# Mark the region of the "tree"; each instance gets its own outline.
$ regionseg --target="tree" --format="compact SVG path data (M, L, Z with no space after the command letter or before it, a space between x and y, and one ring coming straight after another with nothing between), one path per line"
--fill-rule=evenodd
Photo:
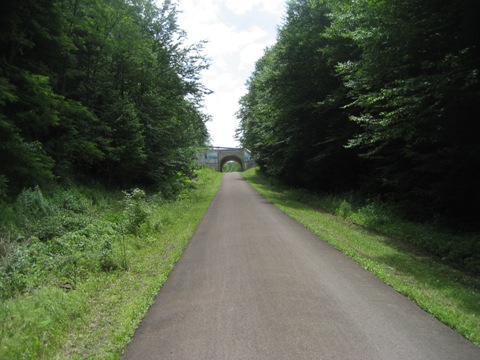
M469 0L428 2L386 0L382 1L343 2L337 7L332 29L355 43L361 50L361 57L353 61L344 61L337 66L349 90L353 105L361 109L361 113L350 118L362 126L362 130L350 143L351 147L359 148L376 170L370 178L370 187L406 204L409 211L416 210L416 215L439 213L454 215L474 213L480 194L476 185L480 179L474 173L479 164L479 142L472 134L478 132L479 126L475 119L479 109L476 99L479 90L478 71L480 57L477 42L473 35L478 31L478 23L474 18L480 14L478 3Z
M17 1L6 0L2 6L0 30L0 126L3 150L8 156L0 161L0 174L3 188L8 181L14 193L25 186L48 183L56 179L88 177L113 185L125 187L141 185L159 187L190 174L193 162L189 149L206 141L208 134L205 123L210 118L201 112L202 98L210 92L200 83L200 72L209 66L202 53L203 43L185 46L183 42L185 34L176 24L176 3L167 0L158 8L153 0L109 0L69 1L65 0Z
M340 108L345 102L346 91L341 81L335 72L335 64L329 57L331 53L325 51L331 44L326 32L330 23L329 10L325 2L302 1L289 1L285 23L279 31L277 44L266 52L263 58L257 63L257 67L249 84L249 92L241 101L239 138L244 146L251 149L257 161L263 170L271 175L279 176L290 183L325 190L332 190L351 187L356 182L359 162L355 152L344 148L348 140L356 130L356 126L349 121L346 112Z
M7 180L12 190L17 191L23 187L38 184L46 184L54 178L55 161L46 144L50 139L50 133L60 122L60 108L65 100L53 91L50 81L51 72L47 64L55 64L57 59L55 54L63 52L63 39L61 31L61 21L53 1L46 0L38 1L12 1L8 0L2 3L2 12L0 19L0 127L2 158L0 165L0 172Z

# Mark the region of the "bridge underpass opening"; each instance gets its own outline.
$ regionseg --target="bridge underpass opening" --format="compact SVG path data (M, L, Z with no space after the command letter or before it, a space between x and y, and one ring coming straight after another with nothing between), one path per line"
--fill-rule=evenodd
M221 172L238 172L242 171L240 163L239 163L235 161L227 161L223 166L221 170L223 171Z
M239 169L234 171L240 171L240 172L244 171L244 167L240 158L234 155L229 155L231 156L227 156L222 159L220 165L220 171L225 172L224 167L230 163L233 163L231 162L238 164Z

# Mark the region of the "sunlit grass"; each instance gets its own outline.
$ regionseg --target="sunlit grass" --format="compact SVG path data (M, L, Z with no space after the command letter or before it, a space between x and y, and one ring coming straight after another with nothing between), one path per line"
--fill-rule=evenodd
M0 302L0 359L118 359L146 312L185 248L218 189L222 174L207 170L201 170L194 189L183 193L176 202L148 201L144 205L148 215L136 234L126 234L113 243L112 255L113 263L124 263L117 258L125 258L127 269L119 267L112 271L100 271L92 272L76 285L74 289L67 291L56 286L48 286L32 289L26 294ZM125 241L125 255L122 250L122 241ZM106 218L113 216L106 214Z
M478 345L480 345L480 279L452 268L438 259L421 252L398 237L370 230L365 226L361 226L352 221L326 211L317 206L321 201L310 193L306 197L304 192L286 189L272 183L252 169L242 174L255 189L284 212L301 223L360 264L364 268L370 271L383 281L415 302L424 309ZM363 224L375 221L373 212L370 219L364 214ZM398 234L406 230L392 229ZM398 226L410 226L406 223Z

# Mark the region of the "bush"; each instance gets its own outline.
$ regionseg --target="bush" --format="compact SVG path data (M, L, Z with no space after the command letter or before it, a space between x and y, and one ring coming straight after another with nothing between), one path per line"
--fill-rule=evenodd
M55 237L60 237L70 231L74 231L83 228L89 223L88 216L88 200L84 197L74 190L56 190L52 198L46 198L38 186L33 189L24 189L18 196L13 207L13 215L9 220L11 226L16 229L15 234L18 241L27 240L33 236L38 238L42 241L47 241Z
M126 190L124 193L124 209L123 213L125 220L125 227L127 232L136 235L140 226L145 220L148 214L146 210L146 202L145 204L146 195L144 191L140 189L134 189L128 192Z
M17 245L12 241L10 236L7 234L3 234L5 235L0 235L0 264L2 263L4 259L8 258L10 255L14 253L17 247Z
M24 216L22 220L25 220L30 217L34 217L35 218L47 216L52 213L52 209L50 203L44 196L42 192L38 186L33 189L24 189L18 196L16 202L16 209L20 216Z
M53 201L58 209L66 210L72 212L76 214L83 214L88 212L91 205L89 200L85 196L81 194L78 188L72 187L67 189L55 192L53 199Z
M51 197L46 197L39 187L32 189L23 189L12 206L1 202L2 209L0 233L0 298L10 298L48 284L58 286L68 284L73 287L85 279L89 273L115 270L125 263L124 247L121 242L122 232L119 222L103 219L96 214L96 209L91 202L77 187L64 190L57 188ZM135 215L131 220L135 225L140 221L138 207L133 206ZM112 204L117 200L110 194L110 206L101 210L111 212ZM131 200L134 206L141 197L136 191ZM102 208L107 205L103 201Z

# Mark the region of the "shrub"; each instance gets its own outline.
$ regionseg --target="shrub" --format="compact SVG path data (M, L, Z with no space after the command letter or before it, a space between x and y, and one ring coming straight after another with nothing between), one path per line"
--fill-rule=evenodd
M147 217L148 214L146 210L147 209L145 201L146 195L144 191L140 189L134 189L130 192L124 191L124 209L123 213L125 220L125 228L127 232L133 234L137 234L138 230Z
M17 244L16 244L12 241L10 236L7 234L3 235L0 235L0 264L2 264L4 259L8 258L10 255L14 253L17 247Z
M88 199L80 193L78 189L74 187L71 188L55 192L53 199L53 201L59 209L66 210L78 214L87 213L90 206Z
M44 196L42 192L38 186L33 189L24 189L18 196L16 202L16 208L19 213L24 216L40 217L45 216L51 213L51 207L49 202Z

